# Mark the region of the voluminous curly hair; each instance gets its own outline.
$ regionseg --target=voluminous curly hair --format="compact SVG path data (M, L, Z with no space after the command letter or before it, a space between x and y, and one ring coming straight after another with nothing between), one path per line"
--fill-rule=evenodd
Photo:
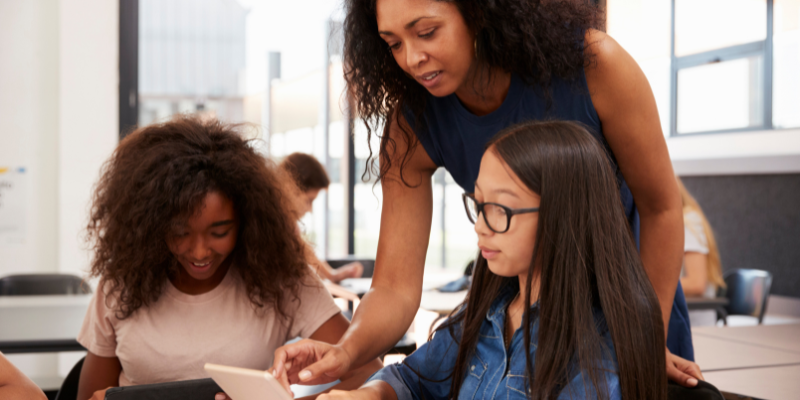
M518 75L526 84L541 87L550 102L549 85L554 76L569 80L576 78L584 67L590 65L592 57L585 44L585 33L590 29L603 27L602 14L592 0L434 0L454 3L462 15L475 40L477 76L491 79L489 71L496 68ZM345 0L346 18L343 26L345 39L344 46L345 79L355 98L353 108L366 125L368 142L374 134L381 139L379 177L383 177L394 161L400 161L400 175L404 182L402 171L417 146L412 134L405 126L400 125L405 141L410 144L404 155L395 155L396 139L389 136L389 128L397 113L408 110L414 115L414 121L408 121L417 134L425 134L426 127L422 116L426 106L427 90L402 70L395 60L387 43L379 36L376 15L376 0ZM374 169L376 160L370 151L365 177ZM376 133L382 128L383 134Z
M239 127L180 115L172 121L140 128L124 138L103 168L101 177L95 189L86 236L94 251L90 275L101 278L108 293L116 295L116 313L121 318L127 318L140 308L149 306L157 301L167 280L179 272L180 266L166 244L174 223L187 219L196 213L208 193L215 191L227 196L232 202L240 223L237 242L231 254L233 268L237 269L252 304L259 309L273 305L281 317L286 319L285 302L297 298L297 292L308 269L303 256L303 245L297 233L289 196L284 191L289 180L282 171L256 152L243 137Z

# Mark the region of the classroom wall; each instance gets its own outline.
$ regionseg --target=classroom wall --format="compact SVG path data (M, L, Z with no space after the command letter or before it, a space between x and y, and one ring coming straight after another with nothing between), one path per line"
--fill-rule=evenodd
M7 234L0 244L0 276L13 273L54 272L58 270L58 223L57 219L58 207L58 114L59 110L58 39L59 29L58 4L57 0L0 1L0 88L0 168L24 168L25 172L20 175L21 190L22 206L21 233Z
M102 164L112 152L118 141L118 2L98 0L31 0L0 3L0 88L0 168L23 169L23 214L22 233L12 241L0 241L0 276L14 273L55 272L83 274L88 265L88 255L81 237L86 221L91 190Z
M800 298L800 172L790 174L693 176L682 177L686 187L695 197L703 209L715 233L721 255L723 270L750 268L766 270L773 273L772 294Z
M112 153L118 142L118 117L119 53L118 49L119 27L119 2L103 0L63 0L59 2L59 40L60 55L59 60L59 96L60 100L58 162L59 177L58 184L59 207L58 220L58 272L81 274L87 269L90 255L82 238L87 219L92 187L98 178L101 166Z
M86 221L92 186L96 182L101 165L110 155L118 142L118 2L102 0L28 0L0 2L0 143L0 167L25 168L24 213L24 240L18 243L0 243L0 276L14 273L57 272L85 275L90 256L81 238ZM38 383L47 386L55 375L65 376L83 352L53 354L28 354L8 355L10 361Z

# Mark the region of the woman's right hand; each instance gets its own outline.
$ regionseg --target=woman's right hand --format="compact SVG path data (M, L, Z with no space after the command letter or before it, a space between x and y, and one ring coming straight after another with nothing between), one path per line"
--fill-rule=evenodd
M305 339L300 341L280 347L274 352L273 374L281 383L287 391L290 391L290 384L317 385L333 382L349 371L352 359L347 352L340 346L309 339Z

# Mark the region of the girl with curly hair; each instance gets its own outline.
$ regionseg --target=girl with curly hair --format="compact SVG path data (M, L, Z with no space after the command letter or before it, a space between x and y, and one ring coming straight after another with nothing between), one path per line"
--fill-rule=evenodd
M652 92L643 71L620 45L602 31L602 19L593 0L345 0L345 39L343 58L348 91L354 94L354 113L365 121L369 137L376 134L380 139L378 171L383 193L381 228L372 290L362 301L344 341L334 346L320 343L312 353L320 362L290 373L286 383L312 381L320 377L333 378L332 370L361 364L393 345L413 320L419 303L432 214L432 173L443 166L466 192L473 192L486 142L500 130L519 122L550 119L580 121L610 153L616 175L621 202L661 308L666 339L665 349L668 378L690 387L702 376L694 362L686 305L679 282L683 240L681 201ZM287 356L290 346L277 351L275 369L281 373Z
M302 240L297 236L292 209L285 191L287 180L277 168L257 153L233 126L181 116L173 121L141 128L124 139L107 162L95 190L87 234L95 250L90 274L101 279L77 340L88 350L81 374L78 399L102 398L108 387L204 378L203 365L207 362L264 370L271 365L275 348L298 336L335 344L349 325L319 280L309 270L304 259ZM345 373L344 387L355 387L382 365L376 359L363 368Z

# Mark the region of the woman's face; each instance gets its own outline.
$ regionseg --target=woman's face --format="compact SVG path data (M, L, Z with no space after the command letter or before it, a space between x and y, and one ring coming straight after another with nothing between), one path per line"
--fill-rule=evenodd
M172 234L167 240L168 247L183 268L188 277L195 281L204 281L214 277L217 271L233 250L236 244L238 231L238 223L232 201L228 197L218 192L214 191L208 193L200 206L199 211L184 223L178 224L173 228Z
M313 210L313 203L319 194L322 189L318 188L304 191L302 193L299 200L301 202L299 211L301 216L302 216Z
M478 243L481 253L488 263L489 269L495 274L506 277L526 275L532 259L538 221L538 212L513 215L508 231L504 233L495 233L487 226L482 212L478 217L475 224L475 230L478 235ZM528 189L499 157L491 147L484 153L475 187L475 199L480 203L497 203L513 209L526 208L538 208L540 204L540 196Z
M379 34L388 44L398 65L433 95L439 97L446 96L455 92L467 79L475 57L474 38L457 7L451 2L428 0L377 0L376 11Z

